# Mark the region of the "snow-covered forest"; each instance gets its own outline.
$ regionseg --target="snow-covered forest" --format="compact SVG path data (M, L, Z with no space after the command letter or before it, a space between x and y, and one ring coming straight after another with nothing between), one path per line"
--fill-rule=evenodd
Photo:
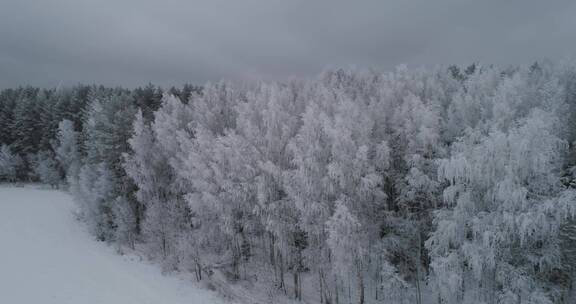
M539 63L515 67L473 65L461 67L409 68L401 66L390 72L354 69L331 69L314 78L285 81L224 81L164 90L155 86L133 89L80 85L68 88L46 89L27 87L0 91L0 180L8 182L37 181L70 191L82 209L82 217L96 238L147 256L168 271L191 272L198 281L208 281L217 274L277 304L283 298L321 304L366 303L521 303L526 304L575 303L576 290L576 63Z

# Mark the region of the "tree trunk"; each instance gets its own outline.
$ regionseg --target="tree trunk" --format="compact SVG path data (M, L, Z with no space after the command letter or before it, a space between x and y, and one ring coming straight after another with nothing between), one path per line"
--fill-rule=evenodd
M201 273L202 271L200 263L196 262L196 275L197 281L201 281L202 279L202 273Z
M339 304L339 291L338 280L336 276L335 277L334 283L335 297L335 304Z
M301 302L302 298L302 280L300 272L298 274L298 285L299 299Z
M318 271L319 281L319 285L320 291L319 289L320 297L320 303L323 304L324 304L324 295L322 275L322 271L320 270Z
M298 275L297 271L294 271L293 274L293 278L294 292L294 296L296 300L299 300L299 289Z
M285 284L284 279L284 269L283 258L282 253L279 253L278 256L278 265L280 269L279 278L279 288L284 291L284 295L285 294L287 293Z
M162 248L163 258L166 259L167 257L167 247L166 238L163 232L162 237Z
M332 294L326 279L326 275L324 271L322 271L321 274L321 280L323 288L323 293L324 303L329 304L333 303L332 302Z
M272 232L270 232L268 233L269 237L269 254L270 262L273 267L275 267L276 262L275 259L275 240L274 236Z
M420 281L421 283L421 268L420 270L421 262L421 253L422 249L421 242L421 237L420 226L418 223L417 236L417 240L418 244L416 262L416 278L417 300L417 304L421 304L422 303L421 290Z
M349 303L352 304L351 290L350 277L349 275L348 278L348 295Z
M497 268L497 264L496 263L494 269L492 273L492 278L490 286L491 289L490 294L491 300L490 298L490 303L492 304L496 304L496 284Z
M357 272L358 285L359 291L358 304L364 304L365 300L365 289L363 276L360 269Z

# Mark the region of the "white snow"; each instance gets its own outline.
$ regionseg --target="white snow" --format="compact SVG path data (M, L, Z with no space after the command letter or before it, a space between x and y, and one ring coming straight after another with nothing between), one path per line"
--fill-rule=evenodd
M192 283L181 278L162 275L159 268L141 261L133 256L122 256L117 254L113 248L101 242L97 242L75 218L73 213L75 206L70 196L60 191L39 189L31 187L19 188L7 186L0 186L0 303L13 304L137 304L175 304L179 303L196 304L224 303L215 293L196 287Z

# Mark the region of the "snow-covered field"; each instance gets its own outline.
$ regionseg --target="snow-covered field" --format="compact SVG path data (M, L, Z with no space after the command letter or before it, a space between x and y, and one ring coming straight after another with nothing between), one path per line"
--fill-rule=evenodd
M70 196L62 192L31 187L23 187L0 186L0 303L13 304L146 304L171 304L175 303L200 304L223 303L214 293L194 286L191 282L175 277L163 276L157 267L148 264L132 256L120 256L110 247L103 243L95 241L82 224L76 221L73 213L75 206Z

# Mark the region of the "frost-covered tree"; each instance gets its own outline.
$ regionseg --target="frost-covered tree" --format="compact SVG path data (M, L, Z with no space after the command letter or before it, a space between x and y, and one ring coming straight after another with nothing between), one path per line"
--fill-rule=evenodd
M177 185L175 172L170 165L170 158L176 151L175 142L170 142L170 137L175 141L174 134L169 135L167 129L175 125L179 127L176 117L182 114L178 105L183 105L179 100L172 96L166 95L163 99L163 104L156 114L156 119L151 127L146 121L141 112L137 113L134 125L134 134L128 141L133 152L126 155L124 167L128 175L133 181L137 188L135 197L144 208L144 214L141 226L142 233L151 249L151 253L162 257L168 267L175 267L177 244L181 235L187 233L189 212L183 200L182 191ZM176 127L173 132L179 131Z
M78 180L78 176L81 166L81 160L79 140L79 132L75 131L73 122L65 119L58 124L58 129L56 134L56 138L53 144L55 154L55 158L59 166L64 172L66 181L71 192L75 194Z
M33 156L31 161L33 168L34 175L43 183L49 185L54 188L59 186L62 181L62 177L60 169L56 160L52 152L50 151L42 151L37 154Z
M235 277L240 277L240 263L250 257L250 241L249 237L254 219L252 212L255 203L257 170L257 164L253 156L258 152L239 136L231 132L219 138L215 138L200 129L197 129L194 144L196 151L190 150L187 166L192 169L187 174L187 180L193 186L194 192L188 195L188 200L193 213L207 208L217 215L218 220L204 225L218 225L217 230L225 240L225 254L231 261Z
M365 293L364 275L363 273L365 265L364 257L368 251L367 247L368 238L364 230L366 229L358 219L350 211L346 205L350 205L352 203L344 197L336 201L336 205L334 213L326 224L328 232L328 236L327 243L332 253L335 272L342 278L348 278L354 275L358 281L359 294L356 303L364 303L365 299Z
M18 170L21 170L23 165L23 161L21 157L17 155L12 152L10 147L6 145L2 145L0 148L0 180L11 182L14 182L17 178L19 174Z
M225 81L213 84L207 84L202 91L202 94L192 97L194 106L194 122L199 126L201 126L216 135L223 135L225 130L234 128L236 121L236 111L235 106L240 100L242 92L233 83Z
M76 189L74 195L80 206L83 214L84 219L88 225L91 232L100 240L112 240L114 235L113 227L114 221L112 210L112 205L116 199L114 192L114 180L111 172L105 163L97 164L85 164L80 170Z
M84 129L86 138L85 145L86 154L88 162L93 163L105 162L115 174L119 176L123 175L122 160L122 154L129 151L128 139L131 135L131 129L132 121L136 112L136 109L131 102L129 95L122 92L115 92L97 91L93 93L91 104L88 107Z
M66 174L72 176L77 174L80 164L79 143L78 132L74 128L73 122L69 120L62 120L59 124L55 143L54 145L55 157Z
M128 94L122 91L94 90L91 94L91 101L88 107L83 128L85 158L79 173L78 182L74 194L79 201L86 201L82 205L90 216L87 216L92 223L93 230L100 239L113 241L119 217L114 214L115 210L123 210L123 214L130 211L137 222L139 217L137 205L129 196L133 186L127 177L122 165L123 161L122 155L129 151L128 140L131 134L131 127L136 111ZM114 208L113 203L129 203L129 206Z
M294 168L286 170L283 177L286 194L298 213L299 228L306 232L307 242L307 252L310 257L316 256L323 263L310 264L310 267L318 267L321 272L328 255L328 249L325 243L327 235L324 226L331 214L333 206L330 196L327 169L330 153L328 142L329 139L322 120L326 118L317 105L310 104L302 116L303 124L298 133L289 141L288 148L293 156L292 163ZM294 275L299 277L299 272Z
M484 139L480 133L472 134L457 144L451 158L442 161L439 168L439 177L450 184L444 191L444 200L451 208L438 211L435 221L437 228L427 243L432 259L432 266L440 297L448 303L476 302L481 301L496 303L554 303L557 295L546 286L554 270L559 268L560 254L558 247L559 226L567 216L574 214L574 205L566 203L574 194L561 185L558 174L562 166L566 145L557 135L558 120L550 113L535 109L522 123L506 132L494 130Z
M395 152L402 155L396 168L401 170L402 179L395 181L398 193L395 204L398 208L396 234L403 242L403 246L398 246L395 251L390 248L388 254L405 255L404 262L399 266L405 269L413 269L413 275L417 294L416 303L422 303L421 286L424 281L426 254L424 247L424 241L428 238L430 230L431 212L439 206L439 184L436 179L436 159L445 153L440 140L440 124L439 105L435 104L433 99L424 101L410 92L397 109L394 118ZM407 248L411 248L412 254L408 254Z
M297 274L304 267L301 252L306 245L306 237L299 225L298 212L286 194L284 187L284 170L292 168L291 159L291 152L288 147L289 142L297 132L300 125L299 116L304 108L303 102L297 97L298 83L291 83L285 87L275 84L259 83L253 91L246 94L246 102L238 105L237 129L240 134L258 153L253 155L256 163L256 204L253 211L259 216L260 222L257 229L265 230L269 246L264 247L275 275L275 284L280 290L285 290L284 274L288 269ZM295 283L294 296L299 298L299 289Z
M343 97L336 106L334 117L327 127L331 145L331 155L327 170L330 187L339 204L347 204L348 211L361 223L361 228L352 239L360 250L354 251L344 250L344 254L352 255L355 261L356 274L355 274L358 286L358 303L364 303L366 285L364 276L368 275L373 276L369 271L378 268L377 263L377 242L370 242L371 239L377 239L380 232L380 223L386 204L387 197L384 190L384 176L381 174L388 164L388 153L389 149L387 141L379 142L373 139L374 122L368 114L365 104L358 102L352 102ZM337 254L335 248L331 248L333 254Z
M125 161L123 165L127 175L132 179L137 188L135 195L141 206L149 206L152 204L158 204L159 196L161 195L157 189L161 189L161 187L166 187L166 185L159 175L162 169L157 163L159 156L158 148L155 144L153 136L149 125L145 122L141 111L138 111L133 126L134 129L132 137L128 140L132 153L124 155ZM165 249L165 241L160 240L161 245L156 248L161 248ZM157 245L156 243L150 242L151 246ZM148 218L146 223L150 223L150 218ZM147 232L153 229L146 229Z

